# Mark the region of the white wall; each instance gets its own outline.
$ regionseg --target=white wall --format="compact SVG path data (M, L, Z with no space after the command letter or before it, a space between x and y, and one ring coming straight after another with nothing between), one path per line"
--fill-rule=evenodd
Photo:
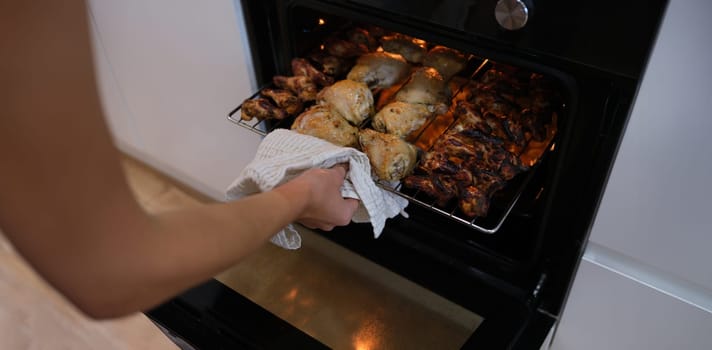
M182 182L216 199L223 199L224 190L244 166L251 160L260 138L226 120L227 113L256 90L241 12L231 0L200 1L150 0L90 0L89 4L93 30L99 83L107 117L117 144L122 150L143 160Z
M712 214L712 60L712 22L707 18L712 11L712 2L704 0L685 1L672 0L669 6L596 218L582 266L578 273L559 328L554 339L554 349L712 349L712 231L709 218Z

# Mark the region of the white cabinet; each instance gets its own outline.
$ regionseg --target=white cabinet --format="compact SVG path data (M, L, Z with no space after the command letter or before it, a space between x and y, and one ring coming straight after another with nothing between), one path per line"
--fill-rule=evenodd
M712 12L712 2L671 0L651 57L592 230L588 246L553 342L553 349L712 349L712 236L708 216L712 214L712 69L712 43L709 39L712 26L706 15Z
M684 349L689 350L706 350L712 348L712 314L631 279L600 265L584 260L581 265L562 320L554 336L553 350L598 350L602 349L655 350Z
M228 0L202 2L158 0L147 1L137 0L116 1L104 0L90 0L89 4L94 30L99 82L107 116L118 146L124 151L143 160L192 187L217 199L222 199L224 190L238 173L251 159L259 142L257 136L230 123L226 118L228 112L256 90L240 7Z
M707 14L712 13L712 2L699 0L695 1L671 1L623 140L591 236L592 241L619 251L633 258L653 265L659 269L697 283L712 292L712 231L708 217L712 212L712 81L712 40L708 37L712 32L712 23L707 18Z

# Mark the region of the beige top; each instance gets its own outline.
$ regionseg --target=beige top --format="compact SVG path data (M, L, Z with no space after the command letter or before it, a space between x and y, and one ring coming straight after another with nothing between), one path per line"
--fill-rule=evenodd
M145 315L139 313L119 319L108 321L95 321L88 318L81 313L38 275L13 248L4 235L0 231L0 349L178 349Z

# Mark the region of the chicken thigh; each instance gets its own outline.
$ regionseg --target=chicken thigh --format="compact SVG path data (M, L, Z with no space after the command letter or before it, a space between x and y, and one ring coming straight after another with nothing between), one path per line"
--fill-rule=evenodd
M369 88L374 89L387 88L401 81L407 77L410 72L410 66L404 58L398 54L383 52L375 52L363 55L359 57L356 64L347 75L347 79L361 82L366 84Z
M400 54L408 61L414 63L421 63L427 54L426 43L422 40L399 34L395 34L393 35L385 36L381 38L381 43L384 51Z
M415 146L394 135L386 134L370 129L364 129L359 132L359 143L361 148L368 157L373 171L378 178L387 181L397 181L411 173L415 166L417 159L417 150Z
M449 89L447 83L436 69L431 67L420 67L412 73L410 78L399 91L395 94L395 100L410 103L418 103L431 105L448 104L450 97Z
M384 106L374 117L372 123L373 128L381 132L391 134L401 138L405 138L411 133L421 127L433 113L432 109L423 104L418 104L396 101Z
M318 94L317 99L318 103L327 106L334 115L343 118L354 125L359 125L365 120L374 114L374 100L371 90L363 83L350 80L341 80L325 88Z
M465 68L467 61L466 56L453 49L442 46L436 46L430 50L424 58L423 65L435 68L441 75L445 81L447 81Z
M326 106L320 105L315 105L308 109L298 116L292 125L291 129L299 133L316 137L327 141L339 146L350 147L356 147L358 144L358 129L342 118L332 114Z

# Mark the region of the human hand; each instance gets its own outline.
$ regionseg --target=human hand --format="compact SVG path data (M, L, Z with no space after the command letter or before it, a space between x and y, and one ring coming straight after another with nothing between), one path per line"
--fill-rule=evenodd
M300 189L296 192L305 194L307 198L298 198L294 200L303 201L303 206L296 221L310 228L330 231L336 226L343 226L349 224L358 206L358 200L349 198L343 198L340 189L344 182L348 168L348 164L339 164L329 169L315 168L306 171L282 186L281 190Z

